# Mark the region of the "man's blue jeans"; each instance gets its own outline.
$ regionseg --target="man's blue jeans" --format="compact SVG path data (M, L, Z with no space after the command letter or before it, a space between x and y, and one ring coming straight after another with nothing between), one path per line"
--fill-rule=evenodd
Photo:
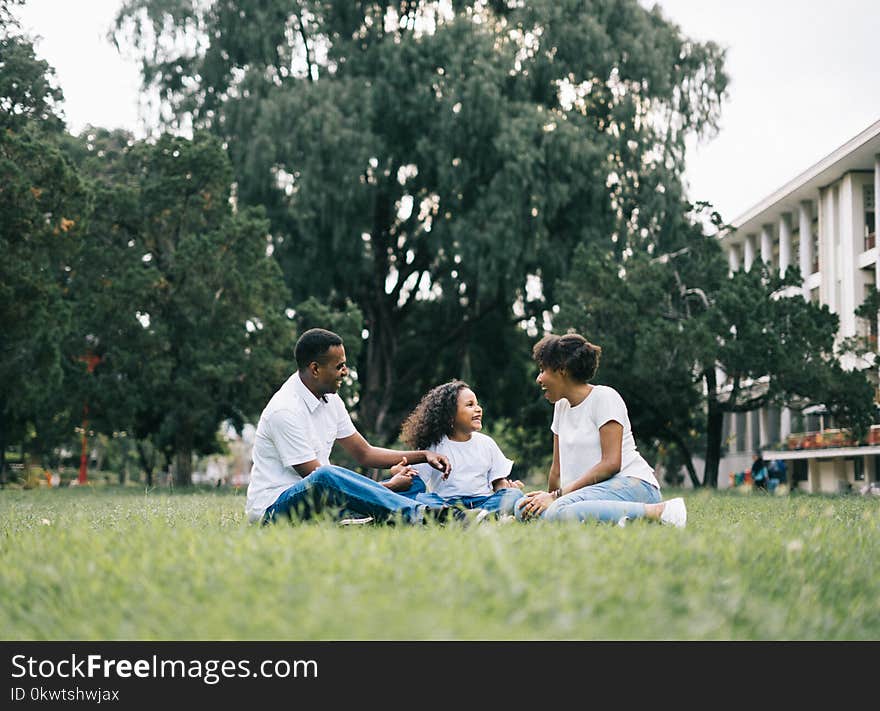
M372 516L378 523L392 518L398 518L408 523L421 523L424 519L425 504L394 492L377 482L342 467L328 465L317 468L308 476L285 490L265 512L262 520L263 524L275 522L279 517L307 519L319 514L326 509L345 509L364 516Z
M540 518L549 521L590 521L617 522L624 518L637 519L645 516L645 505L661 502L661 496L658 488L641 479L617 475L608 480L576 490L557 499L541 514ZM518 506L514 512L517 519L523 521L521 511Z

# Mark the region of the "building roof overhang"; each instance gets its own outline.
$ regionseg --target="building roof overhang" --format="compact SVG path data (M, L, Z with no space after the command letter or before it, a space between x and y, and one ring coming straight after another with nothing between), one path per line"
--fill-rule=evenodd
M720 238L733 244L743 242L748 234L758 234L764 224L774 224L784 212L793 213L796 228L796 217L801 201L814 200L818 191L852 171L874 171L876 156L880 155L880 119L849 141L781 187L732 221L733 230L722 231Z
M880 455L880 444L854 447L835 447L794 450L762 450L762 456L766 461L779 460L814 459L826 459Z

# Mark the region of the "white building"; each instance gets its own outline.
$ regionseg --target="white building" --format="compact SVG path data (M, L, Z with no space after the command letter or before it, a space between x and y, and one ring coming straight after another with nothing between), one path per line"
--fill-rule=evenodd
M880 120L731 222L735 230L721 236L731 271L750 266L757 257L783 272L791 264L798 264L804 279L802 286L804 298L826 304L840 319L839 339L859 335L877 339L877 322L856 318L855 311L880 282L880 263L876 241L876 207L880 201ZM827 447L833 433L826 431L832 425L818 408L798 414L786 408L768 408L761 411L725 416L724 430L727 452L719 466L719 487L729 486L729 475L749 469L754 451L763 450L765 459L785 459L789 484L810 492L833 492L860 487L880 479L880 444L856 447L845 446ZM795 448L820 442L813 433L825 431L823 448ZM868 441L880 440L880 430Z

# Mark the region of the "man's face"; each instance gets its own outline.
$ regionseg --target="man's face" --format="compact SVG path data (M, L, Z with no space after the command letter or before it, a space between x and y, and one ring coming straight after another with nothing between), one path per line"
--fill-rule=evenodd
M344 346L338 345L329 348L322 358L320 362L316 362L311 365L316 385L322 394L337 393L344 379L348 376L349 370L347 366Z

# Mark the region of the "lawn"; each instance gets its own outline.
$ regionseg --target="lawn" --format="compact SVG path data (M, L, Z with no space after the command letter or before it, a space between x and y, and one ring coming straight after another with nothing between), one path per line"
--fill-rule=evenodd
M476 527L338 526L328 520L263 528L244 522L244 492L227 490L174 492L91 486L77 489L0 490L0 634L4 640L860 640L880 640L880 499L869 497L686 492L690 523L682 530L640 521L623 528L607 525L486 523Z

